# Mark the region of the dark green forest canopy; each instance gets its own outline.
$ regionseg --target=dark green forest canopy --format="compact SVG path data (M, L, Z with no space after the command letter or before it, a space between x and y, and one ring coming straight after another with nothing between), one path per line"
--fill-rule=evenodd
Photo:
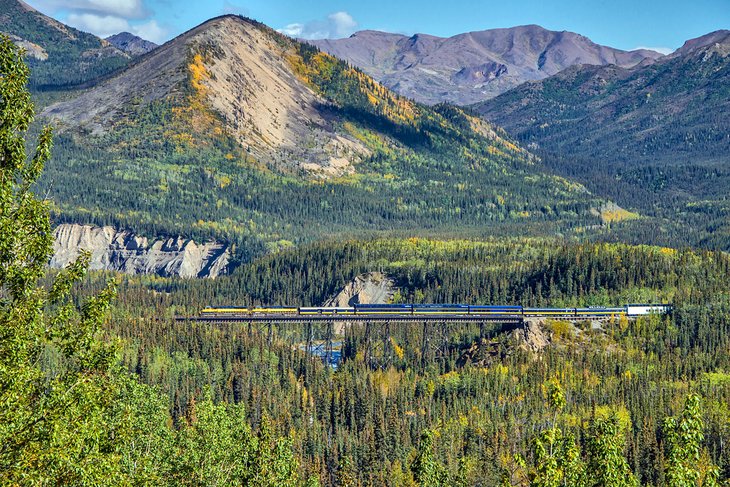
M161 386L174 416L184 416L189 399L209 387L217 400L245 404L253 420L266 413L284 430L296 430L295 450L304 471L323 479L352 475L363 483L407 485L411 475L419 475L423 430L433 431L433 471L454 483L462 474L466 485L497 485L509 472L535 475L534 433L555 424L572 435L587 459L590 433L616 427L614 442L633 475L644 485L666 485L664 417L679 413L685 392L692 390L703 394L703 430L710 457L697 462L702 469L718 463L722 479L727 478L730 458L722 445L728 438L730 383L727 375L730 313L730 256L723 253L618 244L569 244L555 239L509 239L485 240L386 239L313 244L263 257L240 267L234 275L213 281L125 277L109 331L124 338L124 364L148 383ZM372 271L387 272L401 289L396 298L408 302L458 302L555 306L613 305L649 301L674 302L673 315L603 323L601 331L586 323L547 322L552 344L537 357L515 345L510 335L491 328L481 343L479 325L407 324L371 328L347 327L335 341L342 341L343 361L336 372L302 352L308 331L301 326L219 325L171 322L173 314L194 313L207 304L320 304L356 275ZM544 383L556 377L566 390L567 405L557 416L543 398ZM513 460L515 451L524 457L529 468L522 470ZM314 326L315 341L324 339L326 328ZM84 293L95 290L94 280L87 282ZM601 420L589 428L592 416ZM524 485L514 476L512 485Z

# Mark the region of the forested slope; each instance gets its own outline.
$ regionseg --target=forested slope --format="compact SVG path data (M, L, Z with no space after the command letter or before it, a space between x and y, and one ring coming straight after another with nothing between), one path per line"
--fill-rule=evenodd
M652 64L625 69L614 66L575 66L541 82L528 83L474 108L486 118L504 127L527 147L542 157L545 164L561 175L578 179L594 192L647 215L659 217L664 222L650 231L656 234L664 234L666 241L730 249L726 195L730 183L727 154L730 149L730 132L726 121L730 116L730 31L720 31L687 43L681 50ZM648 233L645 225L635 223L637 239L645 239ZM695 237L688 242L681 239L688 227Z
M43 114L60 128L55 153L43 179L64 221L106 224L148 235L176 235L232 241L246 254L343 232L353 234L374 231L492 233L566 233L601 222L591 210L604 204L568 179L546 175L539 161L514 143L502 131L448 104L430 108L396 95L357 70L311 46L294 41L250 19L228 16L211 20L150 53L128 69L76 97L46 108Z
M103 40L91 34L77 30L39 12L20 0L0 0L0 32L11 35L14 42L26 50L26 61L31 67L30 89L35 90L53 90L64 89L87 82L111 72L128 64L130 60L130 56Z

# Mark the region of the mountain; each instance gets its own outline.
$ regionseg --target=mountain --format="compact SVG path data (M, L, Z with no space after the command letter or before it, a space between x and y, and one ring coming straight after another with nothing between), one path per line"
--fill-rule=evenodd
M728 248L727 189L730 185L730 126L727 122L730 118L730 31L720 31L688 42L674 54L650 64L628 69L612 66L575 66L545 80L527 83L493 99L475 106L475 110L488 119L502 126L542 157L545 163L562 175L576 177L593 190L622 204L665 216L669 220L692 226L703 225L708 231L698 241Z
M310 45L297 42L253 20L235 16L224 16L208 21L134 61L129 67L71 98L48 107L41 116L58 126L53 161L47 166L43 188L55 202L59 221L112 227L148 237L176 236L233 244L235 258L245 259L256 253L316 239L381 232L436 235L533 234L568 232L600 223L596 211L604 205L580 185L545 173L541 162L511 141L503 131L452 106L427 107L395 94L360 71Z
M613 64L624 67L630 67L645 61L658 59L662 55L648 50L624 51L596 44L586 37L570 32L551 31L536 25L471 32L445 38L422 34L408 36L374 31L360 31L345 39L327 39L310 41L321 49L358 67L394 91L426 104L446 102L462 105L474 103L493 97L527 81L543 79L573 65L582 64L602 65Z
M669 55L671 57L676 57L684 55L693 50L703 47L709 46L714 44L726 42L730 34L730 30L718 30L696 38L687 41L677 50Z
M110 44L132 56L139 56L147 53L158 47L158 45L150 41L141 38L128 32L123 32L107 37L106 39Z
M96 36L80 31L55 20L39 12L20 0L0 0L0 33L8 34L15 43L28 51L26 58L32 73L30 85L32 89L56 89L85 83L93 79L107 74L127 64L130 59L129 55Z

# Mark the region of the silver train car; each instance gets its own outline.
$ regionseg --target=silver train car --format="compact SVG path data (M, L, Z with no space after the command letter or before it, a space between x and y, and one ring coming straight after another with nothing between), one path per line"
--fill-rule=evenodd
M666 314L672 311L671 304L629 304L618 307L549 308L540 308L516 306L449 304L357 304L350 307L311 307L289 306L267 306L245 307L226 306L206 307L200 312L203 317L229 316L292 316L337 315L378 316L387 315L402 316L406 315L433 316L470 316L489 315L535 317L599 317L622 316L633 317L656 314Z

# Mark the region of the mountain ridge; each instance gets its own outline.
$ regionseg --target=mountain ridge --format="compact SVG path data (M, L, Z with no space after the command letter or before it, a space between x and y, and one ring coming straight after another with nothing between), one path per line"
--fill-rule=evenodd
M730 30L720 29L686 41L679 49L668 55L670 57L677 57L686 54L691 51L717 43L726 43L730 37Z
M252 252L333 235L373 231L478 231L482 226L507 232L534 224L551 232L601 222L591 210L604 204L571 181L544 174L539 161L512 141L503 131L462 110L446 105L427 107L395 94L358 70L308 44L299 43L258 22L232 15L212 19L134 61L126 68L70 99L48 106L41 117L58 124L57 156L46 172L64 222L110 225L150 237L162 235L237 243L237 248Z
M725 198L730 181L730 169L726 163L730 145L730 130L726 122L730 117L730 33L719 31L689 41L677 53L650 64L627 69L614 66L573 66L545 80L529 82L495 98L473 106L474 110L489 120L502 126L540 156L558 174L577 178L598 194L650 214L661 215L677 233L682 226L695 228L702 244L727 249L729 245L723 235L729 231L726 216L728 210Z
M104 40L66 25L40 12L20 0L0 0L0 31L12 36L15 43L29 50L30 55L25 58L31 69L30 87L34 90L54 90L84 84L94 79L112 72L128 63L131 57Z
M648 60L658 59L662 54L647 50L624 51L599 45L582 35L566 31L551 31L534 24L515 27L468 32L445 38L420 33L410 36L369 30L357 32L347 38L331 40L327 39L307 41L328 52L357 66L396 92L428 104L444 102L465 105L486 99L511 89L525 81L544 78L574 64L616 64L622 66L632 66Z

